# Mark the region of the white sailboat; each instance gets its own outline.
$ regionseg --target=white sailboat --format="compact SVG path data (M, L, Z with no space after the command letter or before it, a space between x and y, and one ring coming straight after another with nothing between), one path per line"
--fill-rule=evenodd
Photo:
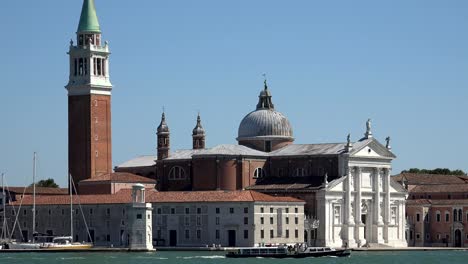
M70 236L54 237L51 243L44 243L39 247L45 250L80 250L92 248L94 246L90 243L73 242L73 190L74 185L71 174L69 177L69 182L70 204Z
M36 223L35 217L36 215L36 187L35 183L36 173L36 162L37 156L36 152L34 152L33 163L33 207L32 212L33 216L32 219L33 239L32 241L24 242L9 241L6 245L9 249L39 249L41 245L40 243L36 243L35 239L36 229L35 231ZM24 238L27 239L29 238Z

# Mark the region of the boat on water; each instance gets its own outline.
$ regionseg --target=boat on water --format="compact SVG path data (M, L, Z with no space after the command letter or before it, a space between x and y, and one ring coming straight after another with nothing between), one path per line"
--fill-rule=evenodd
M90 243L73 242L73 193L74 183L71 175L69 175L70 187L70 236L62 236L54 237L46 235L42 235L36 232L36 214L32 213L33 241L18 242L10 238L2 242L0 246L0 249L11 250L82 250L92 248L94 244ZM36 154L34 151L33 166L33 212L36 212L36 185L35 181L36 175ZM4 237L7 233L6 230L7 226L5 220L2 233ZM3 184L3 174L2 176L2 185L3 197L5 197L4 190L5 188ZM5 208L5 199L3 199L3 208ZM16 218L14 225L16 227L17 220ZM5 214L5 210L3 210L4 214ZM6 219L5 215L4 219Z
M289 247L279 246L281 247L257 247L241 248L231 251L229 251L226 255L227 258L249 258L253 257L274 258L297 258L320 257L330 256L337 257L345 257L350 255L350 251L345 249L336 249L328 247L310 247L303 249L299 248Z
M40 247L40 249L49 250L58 250L62 249L66 250L87 249L92 248L93 244L87 243L73 242L73 240L71 236L65 236L63 237L54 237L50 243L43 243Z

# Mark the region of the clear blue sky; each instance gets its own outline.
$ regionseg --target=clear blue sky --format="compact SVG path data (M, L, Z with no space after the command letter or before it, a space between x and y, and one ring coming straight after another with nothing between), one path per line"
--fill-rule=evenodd
M173 149L191 148L191 134L199 109L206 130L208 148L223 143L235 143L238 126L243 116L255 108L263 80L262 74L266 73L276 108L288 116L293 126L296 143L344 142L349 132L355 141L364 134L366 118L373 118L373 134L383 143L385 136L391 136L393 149L398 158L394 162L394 173L410 167L430 168L443 167L467 170L468 130L467 112L468 83L468 1L395 0L391 1L291 1L261 0L213 1L95 0L104 40L109 40L111 51L111 80L114 86L112 100L113 156L114 166L137 155L155 153L155 131L160 119L162 106L166 108ZM2 1L0 20L2 27L0 46L1 99L0 110L0 171L7 172L7 180L10 185L30 184L33 151L39 152L38 178L53 178L62 185L66 185L67 169L67 94L64 86L68 80L68 47L70 38L75 38L82 2L78 0Z

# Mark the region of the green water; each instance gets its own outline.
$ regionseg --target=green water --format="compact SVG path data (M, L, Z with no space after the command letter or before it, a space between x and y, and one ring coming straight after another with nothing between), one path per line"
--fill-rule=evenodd
M100 264L129 264L133 263L138 264L152 264L156 263L161 264L211 264L247 264L252 263L259 264L266 263L270 264L281 263L295 264L310 263L325 263L329 264L340 263L352 264L398 263L422 264L441 263L447 264L468 263L468 251L413 251L409 252L352 252L351 257L341 258L334 258L330 257L320 258L294 259L225 259L223 252L167 252L145 253L62 253L0 253L0 264L18 264L35 263L54 264L58 263L63 264L83 264L87 263Z

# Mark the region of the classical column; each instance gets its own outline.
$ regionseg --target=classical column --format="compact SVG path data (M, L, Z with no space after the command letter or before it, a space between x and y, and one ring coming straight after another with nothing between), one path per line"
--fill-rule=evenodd
M355 178L354 176L355 184L355 188L356 198L354 202L355 206L355 223L358 224L362 224L361 217L361 205L362 195L361 190L362 174L361 176L362 171L360 167L355 167Z
M387 168L389 169L386 169L383 175L385 187L384 189L385 191L385 218L384 222L388 225L390 222L390 176L391 168Z
M346 197L345 195L346 203L346 216L345 220L348 225L354 225L355 222L353 218L352 211L352 196L353 180L352 171L351 173L349 169L347 169L346 192Z
M374 215L374 221L378 224L376 225L381 225L383 224L382 217L382 209L380 205L382 201L381 202L380 189L382 184L381 181L381 175L383 175L383 172L381 168L375 168L374 171L375 184L374 191L375 194L374 199L374 208L375 206Z

